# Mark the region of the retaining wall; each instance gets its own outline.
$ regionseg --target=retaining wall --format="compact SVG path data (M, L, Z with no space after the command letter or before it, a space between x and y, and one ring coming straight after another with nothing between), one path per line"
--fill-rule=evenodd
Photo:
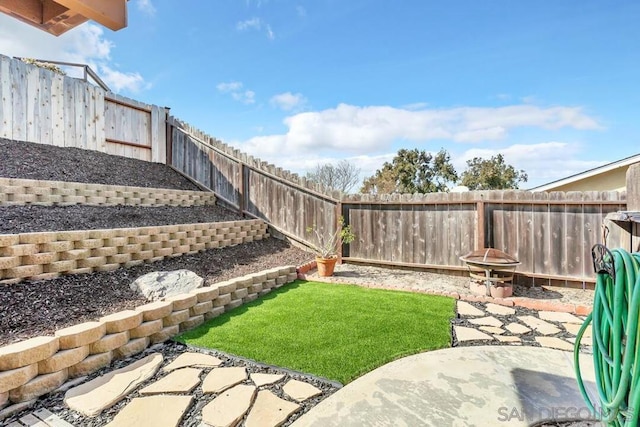
M26 233L0 235L0 284L16 283L26 279L33 280L42 280L54 278L62 274L80 274L98 271L110 271L122 267L127 267L160 260L166 257L198 252L203 250L240 244L262 239L269 236L266 223L257 219L251 220L129 228Z
M0 409L12 403L17 404L31 400L55 390L69 379L87 375L109 365L114 359L123 358L139 353L150 345L163 342L176 335L232 309L254 300L274 289L296 280L297 275L295 266L286 266L263 271L194 290L190 292L106 316L97 320L58 330L53 336L40 336L0 348Z
M95 205L177 206L191 206L214 205L216 200L214 194L210 192L135 187L55 181L4 178L0 178L0 205L59 205L63 206L80 204Z

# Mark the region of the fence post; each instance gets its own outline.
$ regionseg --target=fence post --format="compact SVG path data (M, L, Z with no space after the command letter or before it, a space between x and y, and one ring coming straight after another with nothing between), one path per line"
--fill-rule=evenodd
M240 179L238 187L239 188L238 201L239 213L245 218L245 189L246 189L245 176L246 167L244 162L239 162L240 168Z
M478 201L476 204L477 226L476 241L476 249L483 249L485 246L485 207L484 201Z
M169 112L167 108L165 117L166 129L166 164L172 166L173 166L173 160L172 156L173 152L172 148L173 146L173 126Z
M342 215L342 203L340 200L336 202L336 230L339 230L340 224L340 218ZM343 244L340 244L338 248L338 254L337 252L338 259L337 263L342 265L343 249ZM347 224L348 218L345 218L345 224Z

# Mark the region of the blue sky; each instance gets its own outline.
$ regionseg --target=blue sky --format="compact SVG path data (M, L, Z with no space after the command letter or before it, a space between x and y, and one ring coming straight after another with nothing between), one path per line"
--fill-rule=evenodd
M463 172L466 160L503 153L508 162L530 174L526 189L640 152L640 1L508 0L432 1L328 0L222 0L218 1L130 0L128 27L115 33L91 22L56 38L0 14L0 54L89 63L115 92L141 101L171 107L172 114L223 141L284 168L303 174L318 164L346 158L360 166L364 176L372 173L401 148L449 151L458 171Z

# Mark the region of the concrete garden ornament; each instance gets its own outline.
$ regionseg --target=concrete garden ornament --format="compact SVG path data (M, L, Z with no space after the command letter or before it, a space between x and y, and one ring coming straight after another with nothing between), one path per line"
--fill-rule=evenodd
M338 225L334 231L330 233L324 233L323 230L319 230L315 225L307 228L307 233L313 233L315 242L311 244L311 249L315 252L318 272L321 277L325 277L333 275L335 265L338 259L338 251L342 244L350 244L355 238L355 234L353 233L350 225L345 225L344 217L340 217L338 221Z

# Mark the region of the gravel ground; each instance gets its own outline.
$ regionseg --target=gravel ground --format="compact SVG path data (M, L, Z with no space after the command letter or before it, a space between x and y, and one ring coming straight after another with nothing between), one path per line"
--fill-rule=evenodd
M153 271L168 271L182 269L189 269L205 279L207 283L213 283L279 266L304 264L313 258L310 254L291 246L286 242L273 238L220 249L213 249L195 254L167 259L126 269L81 275L62 276L51 280L36 282L24 282L0 287L0 304L2 311L0 318L0 346L36 336L52 334L55 330L144 304L146 300L131 290L128 285L138 277Z
M290 401L288 397L284 395L282 388L285 383L291 379L308 382L322 390L323 394L300 403L296 402L301 408L282 426L288 426L313 407L339 389L341 385L330 381L300 373L258 363L254 361L236 357L220 352L189 347L181 343L169 342L153 346L140 354L129 358L116 361L109 366L87 377L87 381L111 371L128 365L152 353L162 353L165 365L187 350L191 352L198 352L215 356L222 360L222 367L229 367L233 366L246 367L249 374L254 373L283 374L285 378L272 385L264 386L259 389L268 389L281 398ZM75 426L90 427L99 427L108 424L133 398L141 396L138 391L132 393L123 400L93 418L88 418L77 412L66 407L63 401L66 388L64 384L62 389L38 400L29 410L19 413L4 421L8 424L33 411L42 408L46 408L61 418ZM218 395L212 394L203 394L200 386L190 394L195 397L193 403L180 424L181 427L197 427L201 425L202 419L201 415L202 409ZM159 370L156 375L139 386L137 391L167 374ZM203 369L201 380L209 373L211 369ZM245 425L243 418L238 425Z
M18 141L13 141L0 138L0 177L89 183L157 188L165 188L187 190L201 190L196 185L166 165L121 157L77 148L61 147Z
M6 234L45 231L58 231L137 227L177 224L183 224L232 221L246 219L234 212L218 206L204 206L182 207L167 206L151 207L127 206L88 206L84 205L66 206L44 206L27 205L23 206L0 206L0 234Z

